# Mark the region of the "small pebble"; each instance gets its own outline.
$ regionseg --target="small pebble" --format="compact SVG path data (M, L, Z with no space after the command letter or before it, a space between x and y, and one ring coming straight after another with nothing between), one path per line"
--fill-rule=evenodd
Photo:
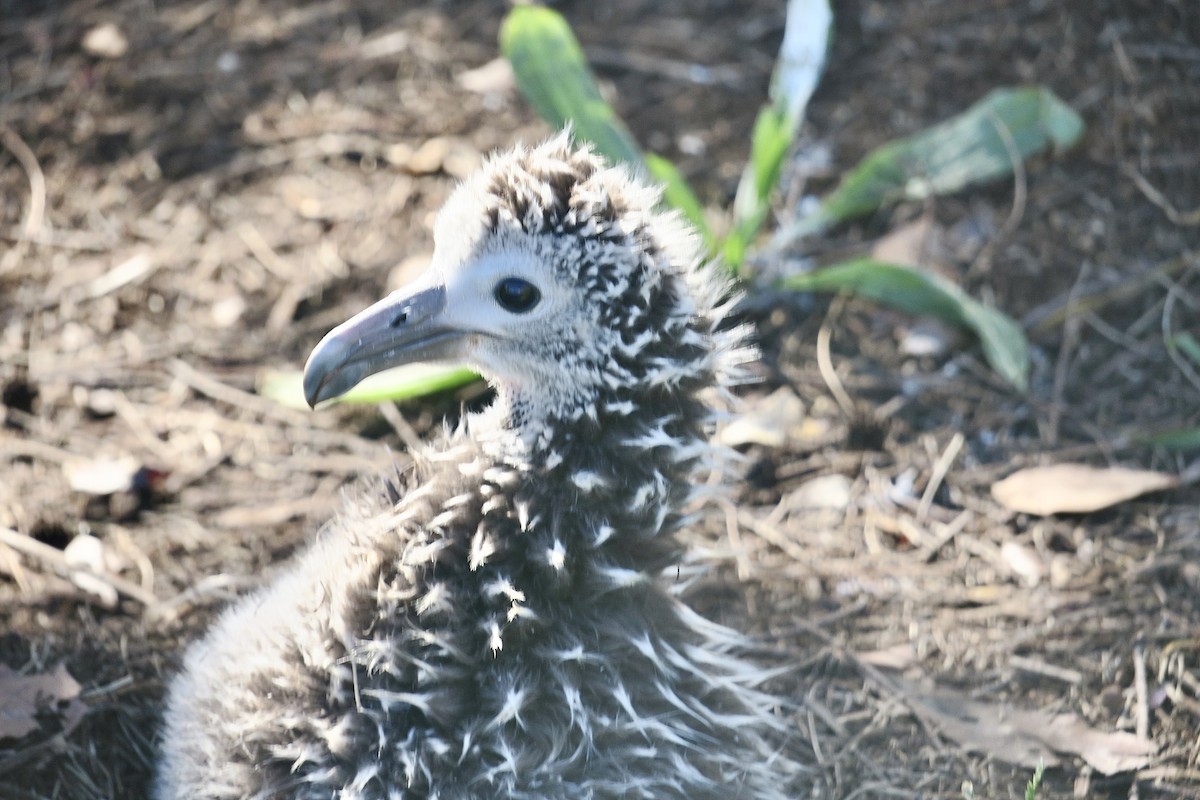
M117 25L113 23L104 23L89 30L84 36L81 43L84 51L90 55L102 58L116 59L125 55L129 47L129 42Z

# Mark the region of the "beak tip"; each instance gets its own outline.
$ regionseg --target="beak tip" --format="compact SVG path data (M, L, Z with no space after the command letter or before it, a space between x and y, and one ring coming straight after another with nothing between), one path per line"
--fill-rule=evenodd
M309 391L307 388L304 393L306 402L310 409L315 409L316 405L323 399L319 396L319 391Z
M306 402L310 408L315 408L318 403L325 398L321 395L325 382L323 375L319 375L306 367L304 372L302 385L304 397Z
M346 354L336 337L328 336L318 344L309 357L303 371L302 387L305 400L310 408L314 408L321 402L343 393L351 387L346 386L339 389L346 364Z

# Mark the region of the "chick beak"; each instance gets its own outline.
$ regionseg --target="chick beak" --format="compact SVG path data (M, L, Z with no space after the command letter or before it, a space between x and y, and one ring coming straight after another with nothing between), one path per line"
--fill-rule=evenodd
M368 376L392 367L415 362L461 360L469 333L449 324L446 319L446 291L443 284L425 284L399 290L364 310L332 330L319 342L307 360L303 377L303 390L309 406L344 394Z

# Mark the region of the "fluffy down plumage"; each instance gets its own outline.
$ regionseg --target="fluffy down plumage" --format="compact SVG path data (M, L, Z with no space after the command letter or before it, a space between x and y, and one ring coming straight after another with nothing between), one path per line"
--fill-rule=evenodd
M784 738L773 700L757 688L768 674L740 659L741 637L696 615L671 592L681 548L675 536L697 491L697 475L721 456L707 439L712 413L705 400L735 379L748 355L740 330L722 325L730 290L714 271L700 263L695 237L673 216L655 211L657 193L561 136L540 146L499 155L457 190L440 216L431 274L330 334L309 362L311 397L337 394L368 372L398 361L453 358L473 364L496 386L497 400L420 457L416 472L381 489L367 490L266 588L234 605L189 652L168 696L156 796L160 800L211 798L584 800L588 798L783 799L796 767L777 752ZM536 306L514 312L500 300L529 300L526 283L536 289Z

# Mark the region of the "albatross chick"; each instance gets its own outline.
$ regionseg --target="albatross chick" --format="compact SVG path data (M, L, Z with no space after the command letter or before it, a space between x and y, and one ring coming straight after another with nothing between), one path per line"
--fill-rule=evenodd
M695 614L671 593L682 548L676 536L701 474L720 454L708 441L710 390L728 385L749 355L739 330L721 326L729 287L700 260L697 239L676 217L655 211L658 193L562 137L495 157L454 193L438 218L434 260L426 275L331 331L309 357L303 385L310 405L337 396L377 370L418 360L469 363L493 383L496 400L423 455L413 477L359 499L269 586L232 607L189 652L168 696L156 795L158 799L421 800L784 799L791 768L775 751L781 727L770 699L756 688L768 674L739 659L740 636Z

